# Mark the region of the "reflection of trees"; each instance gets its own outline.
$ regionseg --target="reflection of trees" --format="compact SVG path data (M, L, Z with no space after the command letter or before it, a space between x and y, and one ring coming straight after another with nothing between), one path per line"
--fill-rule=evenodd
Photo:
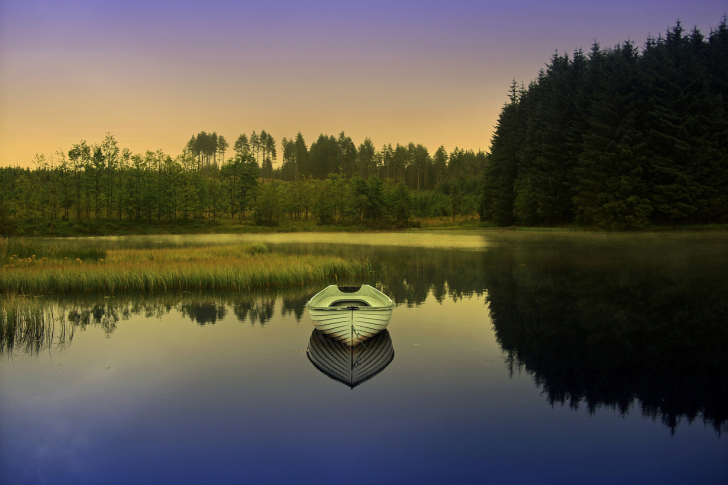
M250 321L251 325L258 323L262 326L266 324L274 315L275 303L276 299L274 294L266 298L262 297L257 299L238 299L234 304L234 313L240 322Z
M374 284L401 305L418 306L431 294L439 301L486 293L498 341L507 354L511 369L522 368L531 374L552 404L584 405L592 412L603 406L626 413L637 404L645 415L660 419L673 430L681 420L692 421L701 418L718 430L726 430L728 419L728 328L723 322L728 311L728 282L723 274L726 263L725 247L706 238L666 241L652 235L641 241L630 236L521 234L506 232L484 252L357 245L299 245L276 248L283 251L307 253L322 252L371 262L373 272L363 281L339 281L335 283ZM282 315L304 316L306 301L325 285L230 294L195 293L98 297L64 297L47 304L55 316L77 327L98 326L111 335L118 321L137 315L156 318L177 310L199 324L213 323L231 313L241 322L264 325L272 319L278 304ZM9 350L19 334L0 328L0 345Z
M285 316L291 314L295 317L296 321L300 321L304 313L306 302L321 288L289 289L253 294L240 295L236 296L233 303L234 307L234 313L239 321L243 322L249 320L252 326L258 323L262 326L269 322L274 315L277 298L281 300L281 315Z
M630 235L519 234L507 232L489 235L496 242L483 252L452 251L435 249L364 246L307 247L302 252L327 252L370 261L375 272L368 278L400 304L411 306L421 304L430 293L439 301L486 292L498 340L508 355L510 368L525 368L545 391L550 403L585 404L591 412L604 405L626 413L637 402L644 415L660 419L673 430L682 419L691 422L700 417L719 431L728 428L728 327L723 322L728 310L728 283L723 273L727 263L724 246L704 236L695 239L646 235L641 239Z
M365 283L378 287L389 296L399 305L415 306L421 304L431 293L439 302L449 297L456 301L467 295L481 295L484 290L482 278L483 252L405 247L358 245L297 244L277 246L275 250L299 254L318 253L336 255L349 259L367 260L371 262L373 271L366 278L349 281L332 281L331 283L359 285Z
M60 315L66 314L69 321L75 326L85 330L88 325L98 326L102 328L107 337L116 329L116 323L121 319L125 309L119 307L107 299L100 301L85 307L79 306L74 306L68 309L59 304Z
M299 321L305 310L305 303L319 288L288 288L252 291L238 294L222 293L178 293L147 295L116 295L110 296L88 295L61 296L55 299L30 300L19 297L0 301L0 355L17 351L32 355L44 350L64 348L71 343L74 329L100 328L108 337L114 332L120 320L127 320L135 316L147 318L159 318L175 310L199 325L214 324L227 316L231 311L238 321L264 325L272 319L279 301L282 315L292 314Z
M568 403L573 409L583 403L591 413L603 405L626 413L637 401L644 416L658 417L673 430L682 419L691 422L700 417L720 432L728 428L728 329L723 321L728 310L725 279L718 269L667 258L652 257L648 260L628 249L619 254L601 254L594 258L559 253L556 259L545 260L540 254L505 248L491 252L483 275L488 291L488 300L498 342L506 352L510 368L525 368L545 392L550 403Z
M302 293L301 295L290 294L286 295L282 295L282 307L281 314L285 316L286 315L293 314L297 322L300 322L305 310L305 306L308 301L315 293L318 289L312 289L312 291Z
M218 319L223 319L227 313L227 309L224 305L213 302L201 302L195 303L192 302L188 303L180 304L180 310L183 315L190 318L191 321L196 322L200 325L211 324L215 324Z

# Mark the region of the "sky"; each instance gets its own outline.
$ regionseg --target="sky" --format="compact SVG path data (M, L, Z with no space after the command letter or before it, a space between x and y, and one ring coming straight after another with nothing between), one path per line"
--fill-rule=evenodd
M203 130L225 136L231 145L240 133L268 131L278 143L301 132L309 146L321 133L337 136L342 130L358 145L368 135L376 145L419 142L434 152L439 145L486 151L511 81L530 83L555 52L572 54L578 47L588 51L595 40L604 48L629 39L641 47L649 34L658 36L679 19L686 28L698 27L706 36L728 11L728 0L504 1L260 1L219 1L0 0L0 166L31 166L36 152L48 157L83 140L97 144L110 132L122 146L136 152L160 149L177 156L191 136Z

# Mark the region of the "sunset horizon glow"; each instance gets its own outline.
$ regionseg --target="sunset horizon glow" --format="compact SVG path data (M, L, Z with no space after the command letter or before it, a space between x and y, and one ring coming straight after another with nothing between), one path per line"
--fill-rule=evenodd
M178 155L192 135L204 130L224 136L232 144L239 134L266 130L278 143L301 132L309 147L321 134L337 136L342 130L358 145L368 136L378 149L386 144L422 143L433 153L438 147L486 150L512 80L529 85L555 52L572 54L579 47L587 53L595 41L604 49L629 39L641 47L649 35L656 37L680 20L687 31L697 27L706 36L728 10L724 1L705 0L690 4L674 1L556 2L519 1L393 2L232 2L228 1L196 2L6 1L0 0L0 166L31 166L35 153L48 157L83 140L97 144L110 132L121 146L137 153L160 150L172 156Z

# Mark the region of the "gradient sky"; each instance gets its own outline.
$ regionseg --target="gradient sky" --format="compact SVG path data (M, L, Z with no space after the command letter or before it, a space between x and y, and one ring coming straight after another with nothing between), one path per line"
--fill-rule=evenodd
M14 165L29 166L35 153L51 154L83 139L96 144L110 131L122 146L137 152L161 149L176 156L193 133L205 130L224 135L232 143L239 134L264 129L280 141L301 131L309 146L320 133L336 135L343 130L357 145L368 135L378 148L387 143L422 143L433 151L439 146L486 149L512 79L529 83L555 51L572 53L578 47L588 50L595 39L605 47L629 38L641 46L649 33L657 36L680 19L687 28L697 27L707 34L728 11L728 0L532 1L390 1L344 2L269 1L261 2L206 1L0 0L0 166Z

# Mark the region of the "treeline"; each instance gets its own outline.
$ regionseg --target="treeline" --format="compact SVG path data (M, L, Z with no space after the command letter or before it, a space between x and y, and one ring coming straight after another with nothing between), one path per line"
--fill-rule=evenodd
M263 130L260 134L239 135L231 151L224 137L204 132L192 137L181 154L174 158L161 151L136 154L120 148L113 135L108 135L100 144L90 145L83 141L74 145L66 152L58 151L52 159L37 154L32 169L0 167L0 233L17 234L22 223L46 224L51 234L54 223L73 221L86 225L103 221L167 222L190 220L252 220L259 224L274 225L284 220L315 220L325 224L365 223L406 225L412 216L451 216L474 213L477 209L478 173L482 172L486 155L457 149L449 154L441 147L432 158L423 146L412 144L375 150L368 139L344 158L341 147L354 147L349 138L341 135L338 140L323 135L308 149L300 133L293 142L283 139L284 162L274 170L271 162L277 157L274 138Z
M728 222L728 30L725 17L706 39L697 29L686 34L679 22L663 37L649 38L641 52L629 41L605 50L595 43L587 56L578 49L573 56L555 54L548 65L526 89L513 84L509 102L502 110L492 142L488 165L484 173L480 215L501 225L554 225L574 222L613 229L642 227L651 224Z
M432 155L422 144L385 145L377 149L368 137L357 146L343 131L338 137L321 134L309 147L300 133L279 143L266 130L239 135L232 145L217 132L194 134L176 158L159 151L136 154L120 149L111 134L97 146L82 142L48 160L37 154L34 169L0 168L0 232L15 233L20 221L75 221L85 224L92 221L154 221L247 219L270 225L286 219L341 223L372 221L406 222L411 217L450 216L479 212L481 219L504 225L597 225L609 229L632 229L654 224L728 223L728 28L725 17L706 39L696 28L687 34L679 23L663 36L648 39L641 52L630 41L605 50L595 43L587 56L578 49L573 56L555 54L547 66L527 88L513 83L509 100L500 115L489 154L455 148L449 154L442 145Z
M321 179L332 173L348 178L358 175L365 179L375 174L378 178L404 183L408 188L417 190L426 189L432 190L443 189L443 182L447 186L446 191L454 185L467 192L475 192L477 188L477 179L484 169L486 158L485 153L469 151L456 148L449 154L442 145L431 155L426 147L420 144L394 145L388 144L376 149L371 139L367 138L357 147L343 131L338 138L321 134L308 150L300 133L292 140L282 139L283 158L279 173L274 176L283 180L297 180L304 176L308 176Z

